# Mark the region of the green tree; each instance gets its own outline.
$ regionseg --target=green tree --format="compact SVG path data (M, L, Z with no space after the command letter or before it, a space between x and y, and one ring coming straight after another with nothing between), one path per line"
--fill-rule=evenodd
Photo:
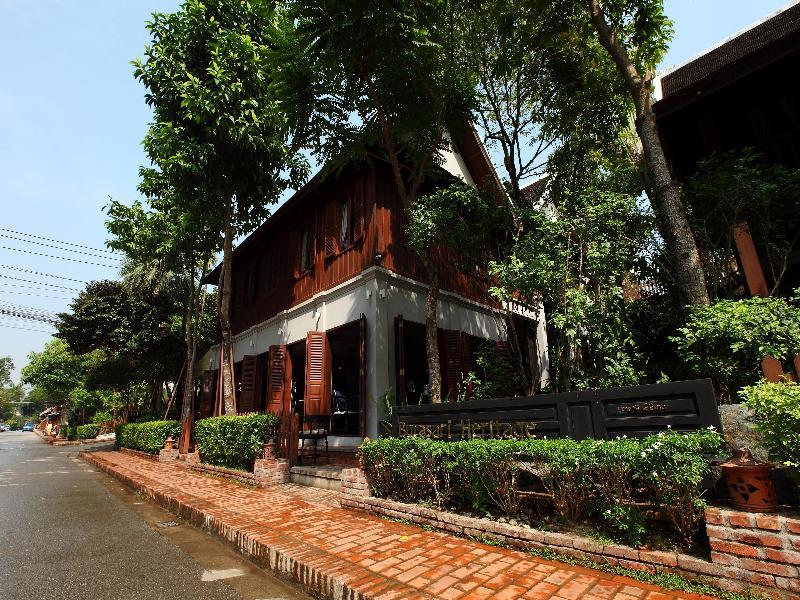
M444 185L432 193L418 197L407 210L406 243L421 259L429 275L430 280L426 300L426 350L428 366L430 399L434 403L441 403L441 379L438 343L438 302L440 287L441 268L454 258L463 270L475 270L478 265L487 263L486 249L494 214L491 201L484 198L475 186L457 180Z
M67 342L72 352L80 356L99 351L101 360L95 360L87 374L88 386L128 393L131 387L142 381L149 383L151 407L157 409L161 404L163 381L176 381L183 358L182 352L180 311L166 290L142 290L129 287L118 281L96 281L88 284L71 305L71 312L61 314L57 335Z
M235 236L248 232L269 214L269 207L287 187L297 187L308 174L308 164L296 151L285 114L273 84L275 71L282 66L275 60L275 47L281 35L278 27L281 22L271 3L261 0L186 0L175 14L155 13L147 26L152 42L145 50L145 59L135 61L135 76L147 87L146 101L155 114L143 144L154 168L142 169L142 187L151 197L171 192L185 215L212 223L223 235L219 303L223 347L221 367L226 412L235 412L231 364L231 339L230 318L232 249Z
M509 301L514 298L532 306L543 306L547 315L549 328L550 386L555 392L580 388L630 385L638 383L641 376L638 355L625 313L623 285L633 274L637 258L651 229L650 216L638 206L635 192L633 165L623 160L620 165L593 154L581 162L569 157L563 163L552 159L553 173L541 206L532 208L524 213L525 231L512 245L507 259L493 262L490 270L497 280L492 292L501 300ZM568 167L566 174L560 167Z
M19 401L23 400L24 396L24 390L21 385L14 385L11 377L14 367L13 360L9 357L0 357L0 420L11 419L14 415Z
M109 206L107 227L114 237L108 245L125 253L128 260L123 275L127 286L135 293L165 294L182 308L182 321L185 352L181 417L183 430L180 449L187 452L192 433L195 380L194 369L198 348L205 349L212 340L217 341L216 328L204 321L211 307L216 308L216 303L210 302L202 282L208 271L219 244L219 231L209 227L209 222L198 218L194 214L183 212L181 203L177 201L173 192L150 198L149 211L139 202L129 206L114 202Z
M750 148L743 151L714 155L701 162L684 189L691 209L691 221L703 251L710 288L714 297L730 296L740 284L740 278L732 273L736 258L734 247L734 227L745 223L754 239L772 284L771 295L781 288L792 254L797 249L800 238L800 169L791 169L777 165L769 165L761 155Z
M303 54L286 63L291 65L282 79L283 89L293 91L291 106L311 106L305 117L312 149L331 170L353 160L387 161L402 207L414 214L429 203L416 204L422 185L439 176L444 153L451 148L453 137L464 131L475 103L475 81L471 72L459 58L460 38L453 23L462 8L461 3L443 0L410 3L397 0L359 0L345 4L334 0L315 0L310 2L289 1L291 19L296 25L286 44L291 52L301 48ZM427 347L432 401L441 400L438 348L435 332L439 266L428 251L441 240L425 239L418 248L431 280L427 304Z
M61 402L66 401L71 391L81 384L83 377L83 371L84 361L77 355L71 352L67 343L63 340L57 338L47 342L42 352L31 352L28 357L29 362L21 371L21 379L23 383L41 388L55 402Z
M666 52L672 33L672 24L665 14L662 0L567 0L565 9L574 11L578 29L582 29L587 14L599 40L610 56L624 81L635 111L634 124L641 143L645 186L655 212L661 233L671 260L671 266L681 294L687 304L704 305L709 303L703 267L694 235L690 227L678 184L672 178L658 133L653 110L652 82L655 76L655 67Z

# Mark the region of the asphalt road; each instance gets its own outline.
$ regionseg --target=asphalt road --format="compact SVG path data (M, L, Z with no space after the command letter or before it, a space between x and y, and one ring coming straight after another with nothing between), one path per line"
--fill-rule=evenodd
M44 444L36 434L27 432L0 432L0 600L76 599L253 600L303 599L310 597L251 564L222 543L142 498L77 458L78 446L55 447Z

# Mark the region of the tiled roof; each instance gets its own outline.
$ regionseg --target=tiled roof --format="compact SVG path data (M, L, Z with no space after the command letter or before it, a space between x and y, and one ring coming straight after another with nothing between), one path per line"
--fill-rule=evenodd
M734 65L743 59L768 48L773 44L789 36L800 33L800 3L795 3L734 37L688 63L665 75L661 79L662 95L666 98L702 81L709 76Z

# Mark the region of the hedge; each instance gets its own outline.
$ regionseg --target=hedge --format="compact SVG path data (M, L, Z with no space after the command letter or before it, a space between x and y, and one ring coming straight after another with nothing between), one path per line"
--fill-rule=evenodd
M93 439L97 437L100 430L100 426L95 424L88 424L86 425L82 425L77 427L77 434L78 438L83 439Z
M275 414L253 414L243 415L226 415L208 418L197 421L195 431L196 445L199 451L201 460L205 463L237 469L252 470L255 459L261 455L264 443L276 433L280 420Z
M181 432L180 421L170 420L168 421L154 421L124 424L117 425L115 429L116 442L119 446L152 454L157 454L164 446L166 440L170 435L177 440Z
M646 513L640 503L654 503L668 518L680 540L689 546L703 517L702 480L711 470L707 456L719 454L723 446L722 438L715 430L686 434L670 431L640 439L619 438L611 441L561 439L438 441L415 437L378 439L365 442L359 451L370 487L376 496L491 514L513 516L520 510L522 500L517 491L524 486L547 494L552 498L551 511L557 518L573 523L592 521L622 541L639 544L646 531Z

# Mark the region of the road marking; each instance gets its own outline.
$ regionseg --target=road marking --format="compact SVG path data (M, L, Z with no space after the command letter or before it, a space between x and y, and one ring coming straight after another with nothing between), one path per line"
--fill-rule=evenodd
M244 570L236 568L229 569L204 570L201 577L201 581L207 582L238 577L244 575Z

